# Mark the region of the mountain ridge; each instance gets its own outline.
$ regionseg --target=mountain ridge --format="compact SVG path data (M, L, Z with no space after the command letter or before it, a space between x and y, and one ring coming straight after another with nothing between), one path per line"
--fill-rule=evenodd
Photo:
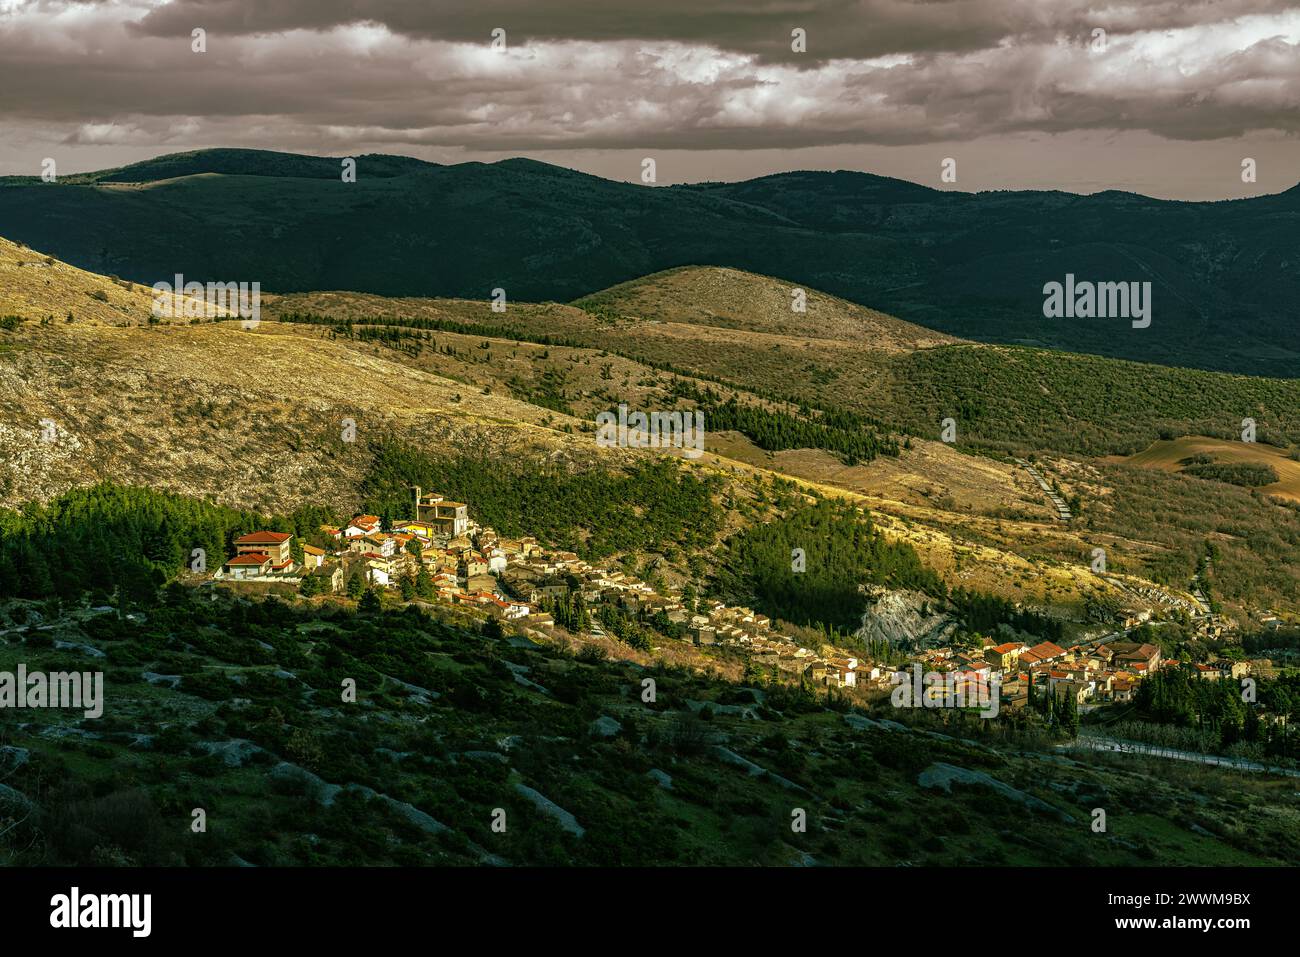
M0 234L49 251L72 265L150 285L177 272L202 281L259 281L264 291L290 293L332 288L391 296L486 297L501 287L511 300L569 301L660 270L701 263L783 278L956 337L994 343L1023 344L1172 365L1260 375L1293 376L1300 367L1300 332L1290 320L1290 304L1300 299L1300 213L1296 191L1228 203L1190 203L1114 194L958 193L859 172L793 172L740 182L647 188L522 159L441 166L407 158L359 157L356 183L343 183L337 159L261 152L210 151L159 158L144 165L46 183L10 177L0 188ZM1122 320L1049 320L1042 317L1043 286L1070 273L1093 281L1151 281L1154 310L1152 327L1132 332ZM181 173L129 186L125 179Z
M493 161L466 161L458 163L440 163L401 154L361 154L351 157L238 147L211 147L162 154L120 166L59 176L58 183L115 182L149 182L145 179L126 179L121 176L128 171L139 171L191 163L195 173L207 172L231 175L266 175L297 176L302 167L315 164L328 165L328 175L320 178L335 178L343 158L385 163L410 171L472 167L542 168L550 171L636 187L636 182L616 180L526 156L512 156ZM906 179L863 170L796 168L738 180L706 180L672 184L663 188L679 190L734 186L801 177L864 179L929 196L1056 195L1083 198L1115 196L1134 197L1158 204L1207 205L1274 198L1294 194L1300 197L1300 182L1279 192L1214 200L1184 200L1153 197L1133 190L1107 189L1084 193L1058 189L1021 189L999 188L973 191L932 187ZM40 175L0 175L0 183L40 182ZM222 169L241 160L248 166L241 170ZM259 166L268 171L260 174L252 172Z

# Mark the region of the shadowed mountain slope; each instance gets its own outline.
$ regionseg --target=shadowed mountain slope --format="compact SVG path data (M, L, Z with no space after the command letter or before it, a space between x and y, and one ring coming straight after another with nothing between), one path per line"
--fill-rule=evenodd
M1300 366L1300 336L1290 314L1300 292L1300 191L1217 203L1171 202L1111 191L1086 197L1056 192L963 193L937 190L869 174L795 172L739 183L652 188L610 181L528 160L438 166L398 157L360 157L357 183L342 183L338 159L218 149L175 156L50 184L11 176L0 189L0 233L49 251L75 265L149 284L178 272L197 279L261 281L265 290L288 292L330 288L394 295L484 297L500 286L513 300L570 300L655 271L690 264L711 264L778 276L960 337L1097 353L1165 364L1273 375L1293 375ZM1044 319L1042 285L1069 275L1092 282L1152 282L1151 328L1133 330L1126 319Z

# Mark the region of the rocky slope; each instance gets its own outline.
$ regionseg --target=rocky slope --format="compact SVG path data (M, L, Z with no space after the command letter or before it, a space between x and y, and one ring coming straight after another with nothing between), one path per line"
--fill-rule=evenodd
M869 604L863 615L861 627L855 632L855 637L868 641L885 643L901 650L913 651L946 645L960 626L960 621L937 606L932 598L917 592L879 588L869 588Z

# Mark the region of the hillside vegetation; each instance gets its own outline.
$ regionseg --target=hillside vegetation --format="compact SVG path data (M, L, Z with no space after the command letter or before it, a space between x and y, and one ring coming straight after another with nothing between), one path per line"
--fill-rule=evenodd
M1025 348L956 346L906 354L892 365L895 399L891 420L921 428L942 411L955 416L968 442L1001 449L1043 448L1093 455L1132 454L1159 440L1195 433L1235 439L1245 417L1256 420L1259 441L1285 447L1289 443L1300 443L1300 380L1223 374Z
M361 507L377 444L392 441L442 456L542 457L574 473L602 460L621 465L651 454L597 447L591 430L595 414L618 407L705 409L708 454L697 466L743 484L748 475L789 476L872 507L885 534L910 544L951 586L1074 607L1105 585L1087 570L1086 555L1104 543L1114 568L1185 589L1209 532L1225 544L1224 593L1242 597L1263 586L1268 600L1292 607L1290 517L1261 497L1224 483L1185 478L1170 511L1125 471L1078 473L1078 466L1058 457L1048 470L1082 515L1070 528L1055 522L1045 497L1002 451L1049 447L1075 453L1133 447L1134 441L1226 418L1223 408L1249 408L1264 440L1280 441L1296 408L1289 382L1197 373L1198 389L1182 388L1171 370L1020 348L954 344L919 349L924 332L808 292L811 315L824 308L838 318L827 329L850 339L798 338L760 331L783 322L787 284L718 270L683 270L630 287L641 306L690 309L681 323L667 310L625 314L611 293L604 315L562 304L509 303L504 314L468 300L393 300L338 292L269 298L256 330L231 320L150 320L147 294L57 263L31 282L38 253L0 245L0 267L23 279L0 288L0 314L18 315L0 331L0 503L16 505L103 480L205 496L238 508L288 514L305 501L341 510ZM958 419L956 445L934 441L941 411ZM48 318L80 296L91 309L70 322ZM842 361L862 388L826 372L821 355ZM877 322L890 343L879 352L865 331ZM431 477L428 486L459 480L455 473ZM355 441L344 440L347 420L355 423ZM84 294L105 287L108 303Z
M770 274L963 338L1030 345L1249 374L1292 375L1300 357L1300 338L1289 312L1300 291L1295 226L1300 190L1224 203L1173 202L1109 191L1085 197L1056 192L969 193L932 189L864 173L791 172L744 182L658 188L607 180L528 160L438 166L397 157L361 157L356 183L342 183L339 159L217 149L157 159L119 170L68 177L54 184L13 176L0 185L0 232L87 269L148 284L178 272L205 279L259 281L267 291L288 292L333 288L401 296L484 297L501 285L516 300L571 300L656 271L696 263ZM1152 282L1153 322L1136 331L1124 320L1045 320L1042 286L1069 273L1085 281Z
M79 607L16 605L4 609L0 669L76 669L94 652L112 709L93 722L58 709L0 713L0 767L7 799L28 802L0 836L0 859L12 865L792 865L1002 865L1287 864L1300 852L1300 806L1289 782L1201 767L1061 756L1030 732L956 715L948 725L888 728L834 700L784 687L744 686L658 664L645 667L494 636L470 623L411 611L362 615L267 601L197 600L178 585L159 604L129 618ZM1107 833L1093 833L1089 814L1097 805L1107 808ZM340 694L346 678L357 682L355 703ZM641 700L646 678L657 686L653 703ZM206 830L192 829L195 808L205 813Z
M1189 434L1237 436L1243 418L1255 418L1260 441L1281 446L1300 442L1300 380L1207 372L1023 347L987 346L960 342L810 290L806 314L790 312L791 283L725 269L690 267L650 276L577 301L571 306L509 302L504 313L492 312L484 302L387 298L343 293L315 293L278 297L268 306L268 314L301 322L349 321L354 327L469 332L615 353L650 367L632 379L663 370L729 386L765 400L858 412L882 425L937 440L942 418L956 419L959 445L1001 451L1050 450L1088 455L1133 454L1159 439ZM598 389L602 382L574 378L574 391ZM803 336L791 334L796 325L807 330Z

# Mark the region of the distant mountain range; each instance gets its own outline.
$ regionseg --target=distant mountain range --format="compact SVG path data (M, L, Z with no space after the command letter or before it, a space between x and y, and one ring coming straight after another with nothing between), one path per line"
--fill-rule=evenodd
M187 279L260 281L266 291L343 290L405 296L487 297L500 286L512 300L568 300L674 265L711 264L745 269L813 287L955 336L1257 375L1296 376L1300 371L1300 186L1277 195L1212 203L1167 202L1118 191L1082 196L1059 192L954 193L858 172L790 172L742 182L652 188L612 181L525 159L443 166L400 156L358 156L356 183L341 181L341 159L223 148L166 156L113 170L64 177L55 185L30 177L0 178L0 233L81 267L148 284L182 273ZM1152 325L1136 330L1126 318L1045 319L1043 285L1069 275L1086 282L1152 282Z

